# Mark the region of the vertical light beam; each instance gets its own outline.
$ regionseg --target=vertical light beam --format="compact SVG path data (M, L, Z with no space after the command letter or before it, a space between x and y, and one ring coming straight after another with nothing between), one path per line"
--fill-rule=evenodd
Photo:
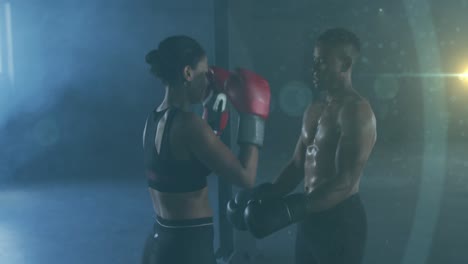
M7 66L8 64L7 70L10 81L13 86L14 82L14 70L13 49L12 29L11 16L11 7L10 3L6 2L4 7L5 19L6 40L7 62Z
M3 72L3 42L3 35L2 37L3 31L3 22L0 18L0 76ZM1 11L1 5L0 7L0 13Z
M445 180L446 168L446 147L448 125L447 120L446 94L444 89L445 85L443 78L431 79L421 78L424 114L424 149L418 199L411 230L402 264L419 264L426 263L431 252L431 248L435 232L435 228L438 221ZM431 1L427 0L404 0L403 3L411 30L413 34L419 65L421 72L441 72L441 59L436 32L432 22ZM427 37L423 39L419 36L421 32L427 32Z

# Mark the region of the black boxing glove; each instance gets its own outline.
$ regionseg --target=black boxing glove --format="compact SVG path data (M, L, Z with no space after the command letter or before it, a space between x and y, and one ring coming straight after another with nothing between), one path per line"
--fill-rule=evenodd
M237 193L234 198L229 201L227 205L227 217L230 223L238 230L244 231L248 229L245 223L244 211L248 204L250 202L254 200L261 200L270 199L274 196L273 189L273 185L270 183L264 183L250 189L245 189Z
M284 197L266 200L254 200L250 201L245 210L244 215L244 222L247 228L253 236L259 239L263 238L279 230L303 219L308 214L308 200L306 194L302 193L295 193Z

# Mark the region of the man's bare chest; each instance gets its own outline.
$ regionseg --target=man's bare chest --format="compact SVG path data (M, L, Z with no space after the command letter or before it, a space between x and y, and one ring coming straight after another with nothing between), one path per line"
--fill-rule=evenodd
M305 142L304 142L307 147L318 147L330 145L334 145L339 139L340 131L339 127L338 120L339 105L334 104L331 104L318 108L308 116L308 118L303 125L303 131Z

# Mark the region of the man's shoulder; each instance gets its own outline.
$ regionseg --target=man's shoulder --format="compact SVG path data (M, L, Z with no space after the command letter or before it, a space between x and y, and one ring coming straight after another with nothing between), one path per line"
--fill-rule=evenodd
M360 112L363 111L372 111L372 108L368 100L355 91L351 91L345 95L341 103L341 109L348 110L352 110Z
M308 120L313 119L313 120L318 119L322 112L324 107L325 107L325 103L321 101L313 101L309 103L304 112L304 116L303 117L304 121Z
M364 122L374 120L374 114L371 105L368 100L357 93L353 93L345 97L345 98L342 102L339 113L339 118L342 121Z
M350 104L357 104L369 102L365 98L354 89L349 89L351 90L344 91L342 95L341 94L342 99L341 102L343 106Z

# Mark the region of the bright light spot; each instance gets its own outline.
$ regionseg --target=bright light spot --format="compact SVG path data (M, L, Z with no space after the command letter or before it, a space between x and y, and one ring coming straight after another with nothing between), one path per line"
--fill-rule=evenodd
M461 81L463 81L468 82L468 68L466 71L462 73L458 76Z
M382 13L383 12L383 8L379 8L379 12Z
M11 226L7 226L2 223L0 226L0 263L25 263L24 256L19 247L18 234L15 234L14 230L12 230Z

